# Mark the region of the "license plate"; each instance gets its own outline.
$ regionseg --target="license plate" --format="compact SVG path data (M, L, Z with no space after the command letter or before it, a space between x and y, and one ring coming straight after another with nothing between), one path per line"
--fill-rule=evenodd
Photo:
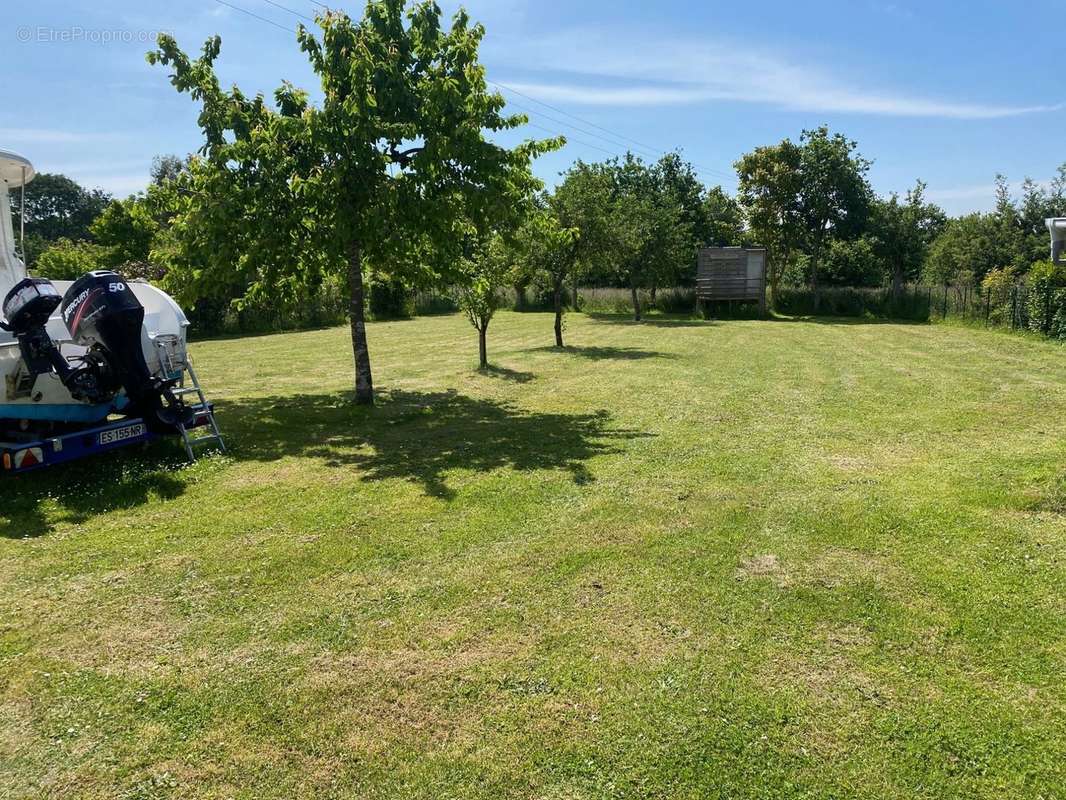
M123 427L104 431L99 434L99 444L104 445L113 444L119 442L144 436L146 432L146 427L143 423L139 423Z

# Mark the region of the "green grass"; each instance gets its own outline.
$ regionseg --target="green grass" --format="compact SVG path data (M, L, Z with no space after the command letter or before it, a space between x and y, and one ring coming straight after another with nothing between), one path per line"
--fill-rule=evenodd
M490 329L491 374L475 372L476 334L458 315L370 326L381 403L373 411L349 406L350 358L345 329L198 343L193 351L233 452L184 468L175 445L0 482L0 796L7 798L762 798L1062 798L1066 742L1066 350L1062 346L960 327L796 321L703 322L570 316L567 351L552 350L550 315L505 313Z

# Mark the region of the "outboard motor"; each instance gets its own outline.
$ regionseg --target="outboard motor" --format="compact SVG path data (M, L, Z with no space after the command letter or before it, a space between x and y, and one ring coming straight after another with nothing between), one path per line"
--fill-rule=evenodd
M144 308L121 275L102 269L76 280L62 298L49 280L27 277L14 286L3 301L3 311L7 321L0 324L16 336L26 368L35 375L54 371L76 401L94 404L110 402L123 388L129 401L129 411L143 416L150 427L167 428L192 422L193 412L172 393L172 382L152 374L145 360L142 339ZM58 306L74 343L86 347L86 353L73 361L64 357L46 330L47 321Z
M3 311L6 322L0 322L0 326L14 334L18 341L22 358L28 370L35 375L56 372L75 400L96 404L111 400L119 388L106 360L92 350L83 357L81 367L75 368L62 354L47 332L46 327L49 318L63 299L50 281L40 278L25 278L13 287L4 299Z
M192 412L171 391L171 382L151 374L146 362L142 346L142 331L145 311L121 274L107 270L93 271L75 281L62 298L61 315L75 343L89 347L89 352L103 355L116 380L125 390L133 410L142 415L150 425L160 422L166 427L192 422Z

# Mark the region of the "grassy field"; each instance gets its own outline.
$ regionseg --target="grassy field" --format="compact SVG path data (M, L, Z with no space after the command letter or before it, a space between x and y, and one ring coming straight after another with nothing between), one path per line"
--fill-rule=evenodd
M571 316L567 351L552 350L550 316L501 314L489 333L492 374L476 373L476 335L460 316L376 324L369 330L381 400L373 411L349 406L350 352L342 329L198 343L193 351L233 452L185 468L174 445L0 483L0 798L870 798L1062 798L1066 775L1066 351L1062 346L964 328L823 321L706 322Z

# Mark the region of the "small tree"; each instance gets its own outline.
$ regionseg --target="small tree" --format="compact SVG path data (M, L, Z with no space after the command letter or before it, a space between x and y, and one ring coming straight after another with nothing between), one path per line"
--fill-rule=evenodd
M919 180L913 189L908 192L902 203L895 193L886 200L875 200L871 209L871 233L874 252L890 269L893 297L897 302L901 298L905 280L916 277L928 254L930 245L943 228L946 220L944 213L940 208L924 201L925 184Z
M800 172L801 157L798 146L786 139L776 145L764 146L742 156L735 164L738 176L738 202L745 214L750 231L756 243L768 249L768 278L772 306L776 305L781 279L794 251L802 246L803 231L799 201L801 177Z
M502 290L513 278L513 255L500 234L493 233L483 241L474 241L470 246L470 253L463 261L463 278L456 296L457 303L479 334L479 369L488 370L487 339L488 327L493 317L502 304Z
M186 287L196 297L216 287L244 283L248 294L269 298L296 293L330 273L346 276L357 403L373 403L373 383L364 312L364 285L368 269L418 285L453 269L470 219L487 231L540 186L530 171L530 158L561 145L561 140L529 141L509 150L487 139L484 132L512 129L525 123L523 116L502 116L504 97L488 90L477 52L485 30L460 9L446 31L435 2L418 2L406 10L404 0L369 0L362 20L354 21L344 12L326 11L317 17L320 39L301 25L296 36L321 84L322 104L313 106L307 93L287 83L275 91L273 108L260 96L249 98L237 88L223 92L213 66L222 45L218 36L208 40L199 59L191 60L169 35L161 35L148 61L172 66L174 86L202 103L199 122L205 136L204 160L194 160L178 179L184 181L186 206L174 225L177 268L187 276Z
M521 269L527 274L541 279L549 288L553 297L555 345L563 348L563 316L565 309L563 297L567 278L576 274L578 262L580 235L577 229L563 226L551 208L541 205L529 218L519 233L518 248Z
M855 153L857 144L840 134L830 134L826 125L816 129L803 131L799 146L786 139L776 146L759 148L737 161L741 204L748 210L749 224L779 256L776 260L787 260L796 244L802 245L809 258L810 285L816 311L819 304L819 264L832 237L850 238L862 232L866 219L871 193L865 177L871 163ZM778 263L771 274L771 295L775 298L782 265Z
M817 129L804 131L801 138L800 157L800 169L799 216L804 226L810 259L810 283L816 312L819 305L819 263L829 240L835 236L849 238L859 233L865 224L871 195L870 189L865 177L870 165L869 161L854 154L858 144L839 134L830 135L825 125Z

